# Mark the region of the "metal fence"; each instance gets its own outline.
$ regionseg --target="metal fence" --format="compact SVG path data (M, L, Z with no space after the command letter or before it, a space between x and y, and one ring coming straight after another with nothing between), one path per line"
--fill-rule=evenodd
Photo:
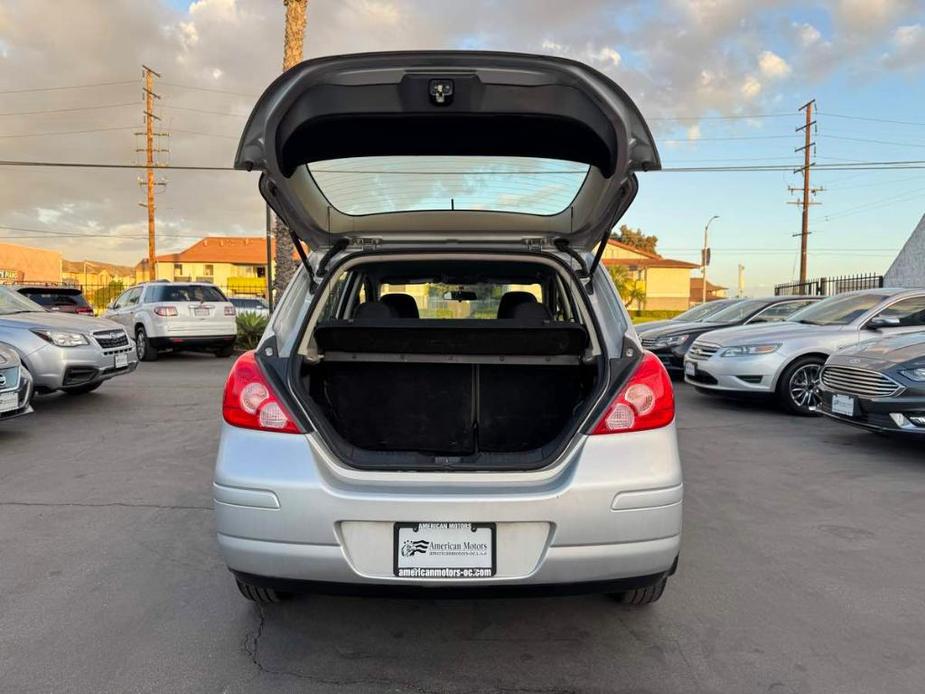
M775 286L775 295L780 296L803 295L830 296L845 292L883 287L884 279L882 275L874 274L861 274L857 275L818 278L801 282L779 284Z

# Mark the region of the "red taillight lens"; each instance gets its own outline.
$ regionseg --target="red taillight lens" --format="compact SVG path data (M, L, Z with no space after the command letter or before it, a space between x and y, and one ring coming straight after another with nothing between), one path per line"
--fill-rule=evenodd
M84 307L80 306L82 307L77 307L76 312L78 314L87 314L91 315L93 314L93 310L90 306Z
M227 423L238 427L295 434L302 433L286 409L279 400L259 367L253 350L241 355L236 361L232 368L225 386L223 398L223 417Z
M164 317L177 316L178 314L176 307L172 306L158 306L153 309L156 315Z
M236 315L236 311L234 307L235 306L225 306L224 309L224 314L227 316L234 316Z
M643 359L617 397L613 400L592 432L593 435L631 432L658 428L668 425L673 421L675 413L672 383L661 361L651 352L645 352Z

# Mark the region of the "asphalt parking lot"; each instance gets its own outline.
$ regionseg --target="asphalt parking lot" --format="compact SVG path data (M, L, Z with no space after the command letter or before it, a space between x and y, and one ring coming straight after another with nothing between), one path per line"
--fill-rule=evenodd
M399 600L318 596L260 609L240 597L213 544L210 483L218 430L220 393L231 360L186 355L164 358L81 398L50 396L36 401L36 415L0 426L0 690L14 692L203 692L300 691L519 692L921 692L925 681L925 532L925 452L921 443L892 441L824 421L793 418L759 406L713 401L678 385L679 426L686 481L685 534L679 570L659 604L644 610L624 608L601 596L507 600Z

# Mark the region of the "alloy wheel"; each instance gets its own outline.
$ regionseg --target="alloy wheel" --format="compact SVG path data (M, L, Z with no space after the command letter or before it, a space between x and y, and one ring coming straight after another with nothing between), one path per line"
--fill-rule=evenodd
M146 335L143 330L139 329L136 333L136 351L138 360L140 361L144 360L146 349Z
M808 411L820 404L819 387L821 367L819 364L811 363L800 367L792 375L789 384L789 394L792 401L799 408Z

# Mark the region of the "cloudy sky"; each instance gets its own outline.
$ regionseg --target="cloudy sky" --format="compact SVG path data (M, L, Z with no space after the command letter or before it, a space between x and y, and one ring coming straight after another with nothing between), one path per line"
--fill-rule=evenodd
M665 166L798 163L800 105L814 97L819 106L816 160L821 163L925 159L925 0L834 0L816 3L775 0L625 0L310 0L305 57L363 51L440 48L495 49L557 54L585 61L613 77L637 102L654 129ZM243 121L259 92L280 70L284 13L282 0L0 0L0 159L131 163L139 161L137 130L141 122L140 64L148 64L163 75L157 86L171 164L230 165ZM663 173L643 175L640 196L623 221L657 235L663 255L696 260L705 221L714 214L712 277L734 288L737 263L745 263L748 291L759 294L796 274L800 208L785 204L800 177L789 173ZM133 263L146 254L144 198L135 171L0 167L0 239L61 250L67 258ZM817 172L812 183L826 187L812 211L810 275L884 270L925 210L925 169L883 172ZM256 234L263 229L263 206L256 190L256 176L237 172L200 173L168 171L158 210L159 250L176 250L207 234Z

